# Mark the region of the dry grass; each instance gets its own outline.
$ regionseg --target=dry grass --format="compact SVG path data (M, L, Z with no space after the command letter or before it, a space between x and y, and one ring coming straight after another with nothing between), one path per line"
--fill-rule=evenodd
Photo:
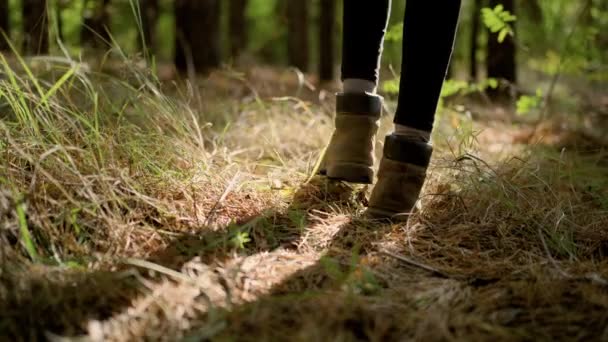
M470 121L451 112L442 117L435 139L437 150L420 208L408 225L388 225L361 219L366 189L314 179L307 183L332 124L327 110L332 100L304 102L291 97L273 98L279 86L289 85L292 76L258 68L243 78L226 72L201 81L199 89L158 84L136 68L124 68L122 80L92 73L73 61L47 69L37 66L35 79L5 64L0 79L0 185L0 336L15 340L47 339L60 341L64 335L90 340L404 340L608 340L608 188L606 151L599 146L582 153L539 143L533 146L516 144L517 129L506 124ZM293 95L298 84L284 88L283 93Z

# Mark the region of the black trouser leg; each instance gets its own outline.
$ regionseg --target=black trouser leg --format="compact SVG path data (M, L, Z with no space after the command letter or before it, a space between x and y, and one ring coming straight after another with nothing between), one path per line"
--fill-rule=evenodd
M433 127L435 113L441 90L448 68L453 48L461 4L461 0L443 0L439 1L423 0L409 0L406 5L404 24L402 65L399 98L394 123L430 132Z
M349 79L362 79L377 83L379 75L379 67L382 50L383 41L390 12L391 0L344 0L344 6L343 23L344 27L343 44L342 80ZM427 0L413 0L416 1L429 1Z
M438 2L429 0L409 0L407 4L404 19L403 52L400 90L397 111L395 115L395 123L426 131L432 130L436 108L451 56L460 12L461 0L442 0ZM391 0L344 0L344 25L342 79L356 78L377 82L379 75L379 64L381 56L383 40L390 11Z

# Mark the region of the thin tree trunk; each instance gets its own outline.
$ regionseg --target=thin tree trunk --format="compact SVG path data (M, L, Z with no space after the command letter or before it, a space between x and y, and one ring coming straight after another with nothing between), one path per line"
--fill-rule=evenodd
M47 0L22 0L23 31L24 33L23 48L24 54L47 54L49 51L49 34L48 25Z
M84 19L80 37L81 45L96 48L100 48L109 44L110 44L111 40L109 28L110 24L109 10L110 0L84 0Z
M7 37L10 37L10 24L9 9L9 5L8 0L0 0L0 31L4 33ZM9 45L5 38L0 33L0 51L4 51L9 49Z
M470 70L470 79L475 82L478 78L478 69L479 67L477 57L477 53L479 49L479 43L480 21L481 9L483 4L483 0L474 0L472 20L471 27L471 32L470 57L470 64L469 62Z
M289 0L287 4L288 36L288 63L304 72L309 70L309 46L308 23L308 0Z
M246 11L248 0L230 0L230 7L229 29L230 33L230 48L232 57L235 58L239 56L246 47L248 39L246 27Z
M139 0L139 4L141 13L142 28L143 42L141 35L138 40L138 43L142 51L153 52L157 51L156 28L159 12L159 0Z
M335 67L335 41L336 5L336 0L321 0L320 25L319 35L320 47L320 60L319 77L321 81L330 81L334 79Z
M538 0L521 0L516 4L521 5L522 13L525 11L526 13L534 23L542 23L544 19L543 12Z
M515 84L517 80L516 73L516 47L513 38L509 36L502 42L498 42L497 34L489 33L488 39L487 74L488 78L494 78L508 82L510 84ZM504 5L504 10L508 11L515 15L514 0L490 0L490 7L494 7L500 4ZM508 96L508 89L502 87L498 89L489 91L489 95L495 99Z
M204 73L215 67L219 66L221 58L220 49L220 0L176 0L175 7L176 29L176 38L175 65L180 72L193 72Z

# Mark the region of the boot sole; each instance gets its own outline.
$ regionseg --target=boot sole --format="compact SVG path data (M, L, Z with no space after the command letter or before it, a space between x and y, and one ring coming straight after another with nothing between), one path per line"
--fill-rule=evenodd
M375 220L379 220L391 222L404 222L408 221L411 213L399 213L391 211L381 209L377 208L370 208L365 211L364 216L370 219Z
M373 168L363 164L351 163L340 163L338 164L334 164L329 167L325 170L328 178L333 180L337 180L360 184L373 184L374 174Z

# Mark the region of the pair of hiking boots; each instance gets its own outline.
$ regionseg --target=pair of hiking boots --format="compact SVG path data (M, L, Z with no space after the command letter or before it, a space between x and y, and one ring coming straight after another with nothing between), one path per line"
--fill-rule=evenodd
M380 117L382 110L382 97L371 94L345 94L337 94L335 128L321 165L320 173L331 179L362 184L371 184L374 180L374 152L375 138L379 128ZM366 215L371 218L398 221L406 221L416 203L425 180L426 172L432 153L432 146L423 140L390 133L385 139L383 154L378 171L378 179L370 198Z

